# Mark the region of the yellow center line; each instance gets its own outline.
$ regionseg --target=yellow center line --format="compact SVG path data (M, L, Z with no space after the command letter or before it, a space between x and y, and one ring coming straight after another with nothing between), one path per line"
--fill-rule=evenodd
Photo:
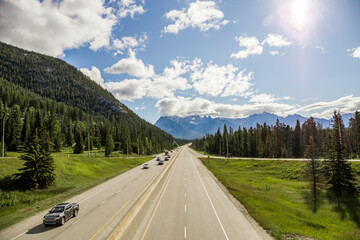
M142 240L144 239L150 225L152 221L157 210L163 196L172 177L174 170L177 164L177 162L176 162L174 167L173 168L169 177L165 186L165 187L162 192L160 199L159 199L155 209L146 228L144 233L141 239Z
M121 211L129 202L133 200L138 193L142 191L145 186L155 177L158 175L155 175L146 182L135 195L126 202L112 217L97 231L90 239L91 240L92 240L107 226Z

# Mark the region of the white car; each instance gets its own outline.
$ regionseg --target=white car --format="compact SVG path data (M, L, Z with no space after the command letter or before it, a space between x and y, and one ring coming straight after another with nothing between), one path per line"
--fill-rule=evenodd
M150 168L149 164L146 163L143 165L143 169L149 169Z

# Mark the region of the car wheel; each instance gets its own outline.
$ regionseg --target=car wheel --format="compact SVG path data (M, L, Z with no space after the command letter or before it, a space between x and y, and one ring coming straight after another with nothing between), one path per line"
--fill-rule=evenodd
M64 225L65 221L65 217L62 217L60 222L60 226Z
M78 210L74 210L73 217L76 217L78 214Z

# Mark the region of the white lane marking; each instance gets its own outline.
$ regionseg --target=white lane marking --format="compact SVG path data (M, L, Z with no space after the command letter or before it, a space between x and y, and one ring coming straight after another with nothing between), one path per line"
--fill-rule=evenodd
M27 232L24 232L15 237L10 240L13 240L25 234Z
M216 211L214 206L204 185L204 184L196 167L193 159L191 155L190 156L191 160L192 158L192 162L199 178L201 182L203 188L211 205L214 212L220 225L227 240L229 240L229 239L223 226Z
M106 200L102 202L101 201L100 205L104 204L106 201Z
M186 204L184 210L185 208L185 213L187 211L187 207Z
M186 187L186 182L184 185L185 189Z
M184 228L184 237L186 240L187 235L186 226Z
M185 199L187 195L185 192Z
M91 195L84 199L78 202L79 203L83 202L87 200L93 196L105 190L111 186L123 180L123 176L122 178L115 182L100 190ZM128 177L136 173L136 171L133 172L133 173L128 176L125 177Z

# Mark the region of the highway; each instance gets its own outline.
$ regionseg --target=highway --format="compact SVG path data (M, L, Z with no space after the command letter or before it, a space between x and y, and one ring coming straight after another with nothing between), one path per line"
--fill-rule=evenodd
M222 189L211 174L201 162L196 157L196 153L186 147L185 146L172 168L170 168L169 173L158 190L154 192L141 213L137 215L123 235L121 239L202 239L244 239L248 240L253 239L272 239L262 228L257 225L240 205L236 206L229 195Z
M85 239L89 240L104 239L112 232L114 228L121 220L130 208L147 187L151 184L154 179L169 162L165 162L162 166L157 165L157 161L153 159L149 161L150 169L142 169L142 165L134 168L99 185L77 196L70 199L65 202L76 202L80 204L80 210L78 216L67 221L63 226L49 227L43 226L42 221L43 217L48 210L39 213L23 221L0 232L0 240L42 240L55 239L78 240Z
M41 220L47 211L44 211L0 232L0 240L34 240L51 239L60 240L65 239L88 240L107 239L120 223L124 221L136 204L140 203L139 199L151 187L156 186L140 209L137 215L132 216L129 225L115 239L217 239L272 239L247 213L245 208L232 197L197 158L198 154L185 146L178 152L172 154L172 158L162 166L157 165L155 159L148 161L150 168L145 170L140 166L130 170L99 185L67 201L80 203L79 215L66 222L64 226L52 227L44 227ZM151 185L155 179L161 179L158 185ZM162 178L157 177L164 174Z

